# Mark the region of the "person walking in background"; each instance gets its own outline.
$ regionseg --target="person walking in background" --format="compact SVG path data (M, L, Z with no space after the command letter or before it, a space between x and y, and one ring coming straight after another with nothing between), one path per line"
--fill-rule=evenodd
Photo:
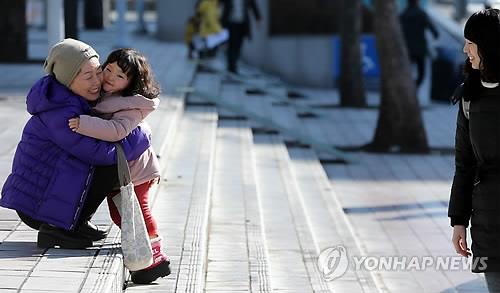
M421 85L423 81L425 72L426 57L429 52L427 40L425 36L425 31L430 30L436 40L440 35L426 13L419 6L419 0L409 0L407 7L400 16L400 20L404 37L406 42L408 52L411 63L416 65L417 69L417 77L416 82L417 86Z
M237 63L239 58L244 39L246 37L251 38L250 11L252 12L256 20L260 22L261 17L260 12L255 0L223 0L222 2L223 6L222 21L223 26L229 30L229 36L227 52L227 70L233 73L238 73Z
M500 9L487 9L475 13L467 20L464 30L465 44L463 50L467 55L464 68L465 74L465 81L457 90L453 98L454 103L459 103L459 108L456 126L455 151L455 173L451 190L448 213L453 227L452 243L457 253L465 257L471 255L466 238L466 231L470 220L471 228L473 261L471 270L476 273L485 273L486 281L490 292L500 292L500 222L500 122L500 21Z
M103 89L104 95L93 109L99 117L84 115L69 119L69 127L74 131L83 135L111 142L118 141L124 138L137 126L147 124L143 120L158 107L160 90L158 85L153 76L152 70L144 55L133 49L118 49L111 53L103 65ZM151 242L153 253L153 264L145 269L131 272L131 278L134 283L143 284L148 284L159 278L170 274L169 260L162 248L162 238L159 234L157 222L152 214L149 204L149 189L160 180L160 168L158 160L151 145L140 157L133 161L129 161L129 165L133 184ZM109 210L113 221L117 226L121 228L121 218L118 210L112 199L116 193L107 197Z
M32 228L39 229L37 243L39 248L49 248L56 247L74 249L92 247L94 241L105 238L107 233L89 222L104 198L118 185L117 158L115 144L80 135L70 130L67 125L69 119L81 114L89 114L91 109L89 104L95 102L99 97L102 81L101 77L102 73L98 55L94 49L85 43L72 39L65 39L52 47L43 67L48 74L37 81L26 97L27 111L32 115L25 126L14 156L11 172L3 186L0 206L17 211L23 222ZM140 127L135 127L131 134L121 141L128 160L136 160L150 145L150 132Z

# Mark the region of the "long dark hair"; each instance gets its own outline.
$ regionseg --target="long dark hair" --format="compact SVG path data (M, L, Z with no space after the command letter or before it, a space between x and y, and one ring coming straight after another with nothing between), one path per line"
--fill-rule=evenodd
M152 99L158 97L160 93L160 87L153 75L152 69L145 56L136 50L129 48L122 48L111 52L102 66L104 69L108 64L116 62L123 72L126 74L130 81L127 87L122 92L122 96L131 96L139 94L149 99Z
M500 10L496 9L484 9L473 14L467 21L464 30L464 37L470 41L477 44L479 57L481 61L479 70L480 76L484 81L491 82L500 82ZM474 70L471 65L470 61L467 59L465 63L464 70L466 74L470 74Z
M467 21L464 30L464 37L477 45L478 53L480 60L479 69L473 69L470 60L467 58L464 63L463 69L465 77L463 85L463 97L466 101L470 101L482 91L481 80L488 82L500 82L500 10L496 9L485 9L472 14Z

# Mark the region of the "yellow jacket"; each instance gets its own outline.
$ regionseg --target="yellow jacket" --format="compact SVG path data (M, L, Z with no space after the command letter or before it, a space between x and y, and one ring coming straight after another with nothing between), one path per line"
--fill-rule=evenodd
M187 44L191 43L193 39L194 36L199 33L199 25L200 27L199 21L199 17L195 16L192 16L188 21L186 25L184 36L184 39Z
M200 32L199 32L202 37L205 37L211 34L217 33L221 31L222 27L219 20L219 13L218 0L202 0L198 7L198 13L200 14L201 20L200 28Z

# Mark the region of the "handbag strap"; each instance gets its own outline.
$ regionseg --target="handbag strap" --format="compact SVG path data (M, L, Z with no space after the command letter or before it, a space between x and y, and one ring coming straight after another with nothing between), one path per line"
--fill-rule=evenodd
M130 171L126 157L123 148L120 143L115 143L115 144L117 155L118 176L119 180L120 186L124 186L128 185L131 181L131 178Z

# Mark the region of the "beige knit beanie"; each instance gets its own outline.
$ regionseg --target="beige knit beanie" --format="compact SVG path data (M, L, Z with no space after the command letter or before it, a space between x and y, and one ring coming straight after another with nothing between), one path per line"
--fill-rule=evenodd
M67 87L69 87L85 62L86 61L94 57L99 58L99 56L93 48L84 42L68 38L54 45L50 50L49 54L44 63L44 69L48 74L52 74L61 83Z

